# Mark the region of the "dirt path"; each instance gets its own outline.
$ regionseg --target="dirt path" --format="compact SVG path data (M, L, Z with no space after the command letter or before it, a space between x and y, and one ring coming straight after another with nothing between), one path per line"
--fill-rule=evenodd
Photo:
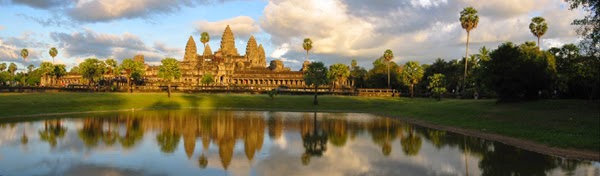
M349 111L323 110L319 110L316 112L333 112L356 113L364 113L393 118L398 119L413 124L429 128L452 132L465 135L472 136L503 143L530 151L548 155L570 159L589 160L600 161L600 151L595 151L571 149L560 148L552 147L528 140L505 136L497 134L483 132L478 130L460 128L448 126L438 125L424 121L386 114L384 113L378 113L359 111ZM97 113L127 111L152 110L163 109L165 108L145 108L143 109L129 109L113 110L97 111L75 112L55 113L51 113L28 115L20 115L16 116L0 117L0 120L15 121L24 117L37 117L48 116L69 115L74 114ZM239 108L207 108L205 109L228 110L257 111L276 111L299 112L314 112L314 110L274 109ZM185 108L177 108L180 109L187 109Z

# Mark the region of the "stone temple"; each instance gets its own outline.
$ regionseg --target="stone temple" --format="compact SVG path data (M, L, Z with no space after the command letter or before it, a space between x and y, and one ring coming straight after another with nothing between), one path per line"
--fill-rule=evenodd
M278 60L273 60L267 65L265 52L261 43L260 46L252 35L248 40L245 53L241 55L235 45L235 39L233 31L228 25L224 31L221 38L220 46L216 52L213 52L209 44L197 43L191 35L187 42L183 59L180 63L180 67L182 71L182 78L176 82L182 87L191 86L196 86L201 84L201 79L204 75L209 74L213 76L215 81L213 86L244 86L269 87L287 86L288 87L305 87L302 71L291 71L290 68L285 67L282 61ZM145 75L148 81L157 83L161 81L157 76L158 70L158 66L148 66ZM204 50L201 52L197 51Z

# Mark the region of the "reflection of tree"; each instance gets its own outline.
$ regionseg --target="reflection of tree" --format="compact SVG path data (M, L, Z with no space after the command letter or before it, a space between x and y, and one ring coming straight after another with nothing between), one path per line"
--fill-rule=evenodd
M107 119L109 120L107 124L108 125L108 129L104 131L103 132L102 136L102 140L107 146L111 146L115 144L118 138L118 132L112 126L112 121L111 119Z
M326 122L326 126L327 132L329 135L330 140L329 140L334 146L341 147L345 145L347 141L348 137L347 128L347 121L348 120L344 119L334 118L336 119L328 119Z
M381 146L382 148L382 153L385 157L390 155L392 151L391 142L396 138L397 132L397 121L392 120L388 118L383 118L385 119L379 119L373 122L371 125L370 129L371 135L373 142Z
M556 165L552 157L532 152L527 151L510 146L499 144L494 146L494 150L491 150L484 153L483 158L479 163L479 167L482 171L482 175L546 175L546 172L556 167Z
M87 147L95 147L98 143L104 134L102 127L103 125L102 119L98 118L85 118L84 121L82 129L78 130L78 133L80 138Z
M164 130L156 136L156 138L157 142L160 147L162 152L167 153L173 153L177 147L178 144L180 139L180 134L171 130Z
M304 165L306 165L310 162L310 158L313 156L317 156L318 157L322 156L323 152L327 150L327 143L328 137L327 133L322 130L317 130L320 129L317 125L316 112L314 112L313 125L313 129L312 133L307 133L302 135L303 145L305 149L305 151L301 158ZM305 125L310 123L303 122L300 124ZM303 127L301 128L305 129L308 127ZM306 117L303 121L307 120Z
M434 146L439 149L443 146L444 143L442 141L443 137L447 134L446 133L445 131L430 129L426 129L427 132L425 136L428 140L429 139Z
M134 146L137 142L138 141L142 139L144 135L144 129L141 128L141 120L136 118L131 117L127 117L126 120L126 130L124 135L119 137L119 143L120 141L122 147L125 148L130 148Z
M57 143L57 138L63 138L67 130L67 128L62 126L61 120L46 120L44 123L44 129L39 131L38 132L39 135L41 140L49 143L51 147L55 147Z
M206 168L208 163L207 157L203 154L199 157L198 162L198 166L201 168Z
M420 150L422 144L422 140L420 136L414 132L411 125L410 124L408 128L409 132L407 136L405 136L401 137L401 143L402 149L405 154L409 156L413 156L418 154Z
M268 133L270 138L273 139L277 139L281 137L282 135L284 125L283 122L283 118L279 116L275 113L271 113L271 115L268 119Z

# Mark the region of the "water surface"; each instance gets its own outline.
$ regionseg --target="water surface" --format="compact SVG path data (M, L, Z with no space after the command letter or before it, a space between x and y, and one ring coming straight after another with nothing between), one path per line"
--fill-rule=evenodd
M86 114L51 117L39 121L8 123L0 123L0 175L286 175L501 175L600 175L600 163L591 161L569 160L531 152L496 142L417 126L392 119L368 114L352 113L315 113L199 110L187 109Z

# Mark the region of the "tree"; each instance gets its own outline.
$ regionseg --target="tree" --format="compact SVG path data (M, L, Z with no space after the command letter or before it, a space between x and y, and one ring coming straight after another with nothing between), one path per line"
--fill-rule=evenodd
M79 64L79 71L83 78L88 80L90 85L94 84L101 79L103 74L107 72L106 64L103 62L95 58L87 58L89 59L85 59L85 61Z
M445 76L442 74L437 73L432 76L430 76L428 77L429 83L428 87L427 87L431 92L434 97L437 98L438 101L440 101L443 94L446 93L445 83L444 82Z
M532 18L529 28L533 35L537 37L538 38L537 45L539 49L540 47L540 38L545 34L548 29L548 26L543 17L538 17L540 16Z
M539 98L539 93L548 92L553 81L556 76L556 68L554 56L548 52L538 50L535 43L527 42L519 46L513 44L509 42L501 45L494 51L490 55L491 61L483 63L483 75L485 78L487 86L493 89L498 94L498 102L511 101L523 99L535 99Z
M490 52L484 45L481 49L480 47L479 54L474 55L476 56L476 58L480 61L489 61L490 59L490 55L489 57Z
M205 52L206 48L206 42L207 44L210 40L210 36L207 32L203 32L201 33L201 37L200 39L203 44L204 50ZM203 54L203 58L202 62L206 61L205 60L205 54ZM196 68L198 69L198 74L200 74L200 67Z
M22 49L21 51L21 55L26 62L26 60L27 56L28 58L29 53L28 49Z
M129 59L124 59L119 67L119 70L121 70L125 71L127 79L127 83L129 86L130 92L134 91L133 90L133 80L137 80L141 79L145 71L144 66L142 62L138 62L128 58Z
M5 63L1 63L0 66L0 72L2 72L7 68L7 64Z
M387 88L390 88L390 73L389 64L394 56L393 52L389 49L387 49L384 53L383 57L385 60L387 68L387 72L388 80Z
M201 83L207 85L214 83L214 78L212 74L208 73L204 75L203 76L201 80Z
M312 62L308 67L307 71L305 72L303 77L306 84L306 85L311 86L311 85L315 87L314 96L314 102L313 100L314 105L318 105L317 94L318 86L321 85L327 84L329 81L327 77L328 73L327 69L322 62Z
M352 85L357 88L366 86L367 72L364 68L357 65L356 60L352 60L351 66L350 77L351 81L352 79Z
M162 65L159 66L158 77L162 78L163 80L167 82L167 88L168 96L170 99L171 89L171 85L174 79L178 79L180 78L182 74L180 70L178 61L176 59L172 58L166 58L162 60L161 61Z
M14 76L15 73L18 68L16 64L12 63L10 63L7 71L12 75Z
M58 53L57 49L53 47L49 50L50 57L51 56L53 58L53 62L52 62L54 65L54 59L55 57Z
M27 70L28 68L28 73L30 73L34 70L35 66L33 64L29 64L31 65L28 65Z
M476 28L478 24L479 20L479 18L477 14L477 10L472 7L468 7L463 9L464 10L460 12L460 17L459 19L461 23L462 28L466 30L467 34L466 50L465 57L465 64L463 82L463 90L464 90L466 86L467 70L467 60L469 56L468 51L470 32L471 30Z
M341 82L345 81L350 75L350 72L348 66L341 64L337 63L339 64L334 64L329 67L328 78L333 84L333 88L335 88L335 84L337 81L339 85L339 82Z
M306 51L306 61L310 60L309 59L309 57L308 54L310 49L311 51L312 47L312 40L309 38L305 38L303 42L303 46L302 44L304 50Z
M104 61L107 66L107 72L115 77L116 77L121 74L120 73L118 66L118 62L114 59L110 59L110 58ZM111 79L110 84L113 85L113 81Z
M414 61L408 61L404 66L401 75L402 79L404 83L409 85L410 87L411 97L414 97L414 85L418 83L422 78L424 74L424 70L423 69L418 62Z
M598 35L600 32L600 13L598 13L598 8L600 4L597 0L566 0L564 1L570 4L570 10L576 9L581 7L584 11L590 12L585 15L583 19L575 19L571 24L580 26L577 30L577 32L583 39L580 44L580 48L589 56L600 57L598 46L600 46L600 35Z
M66 67L64 64L57 64L59 65L54 65L53 71L52 74L56 80L55 81L55 85L60 79L60 78L66 75L67 74Z
M402 69L394 62L386 64L385 59L382 55L378 59L373 62L373 68L368 71L366 77L366 86L373 88L387 88L387 81L388 77L387 72L387 68L389 65L389 70L393 70L395 71L390 71L390 75L391 79L390 85L393 89L401 86L400 82L400 76L398 70Z
M52 63L48 62L41 62L39 70L40 70L41 76L43 76L45 81L50 81L53 70L54 72L54 67ZM42 82L43 85L51 84L49 82Z

